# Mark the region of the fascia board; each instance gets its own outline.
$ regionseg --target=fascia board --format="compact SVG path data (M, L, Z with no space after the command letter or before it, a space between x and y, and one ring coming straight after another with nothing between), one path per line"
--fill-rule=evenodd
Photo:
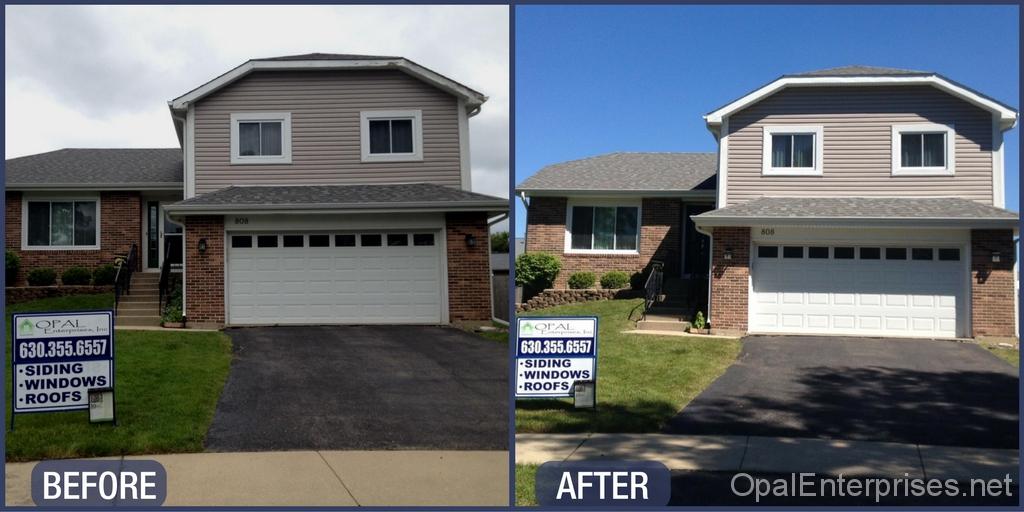
M151 191L162 191L166 190L179 191L183 189L183 182L161 182L129 183L97 183L93 184L79 183L70 184L66 183L14 184L6 184L5 189L9 191L57 191L61 190L82 191L124 191L128 190Z
M714 190L689 191L681 190L594 190L586 189L582 190L566 189L541 189L517 188L515 192L525 194L531 197L557 197L580 196L629 197L668 197L691 198L714 198L716 193Z
M845 217L799 218L747 217L703 217L699 215L691 218L698 227L740 227L756 225L788 226L831 227L914 227L930 228L1015 228L1018 224L1017 219L994 218L879 218Z

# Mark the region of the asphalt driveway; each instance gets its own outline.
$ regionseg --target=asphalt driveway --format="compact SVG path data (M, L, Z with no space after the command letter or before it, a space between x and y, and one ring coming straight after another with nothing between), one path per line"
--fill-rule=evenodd
M1018 448L1018 370L977 345L949 341L805 336L748 336L737 362L666 425L667 433L805 437L999 448Z
M508 448L508 346L454 328L423 326L300 326L227 329L235 349L230 372L206 438L207 449L214 451L252 451L306 449L407 449L504 450Z

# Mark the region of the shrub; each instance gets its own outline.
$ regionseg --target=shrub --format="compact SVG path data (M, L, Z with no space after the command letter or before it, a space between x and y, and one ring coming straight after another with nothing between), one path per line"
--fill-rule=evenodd
M585 289L593 287L596 280L595 274L591 272L576 272L571 275L568 280L568 286L572 289Z
M180 281L174 283L174 288L170 291L162 313L162 321L167 322L181 322L183 318L182 311L182 287L181 287Z
M703 313L700 311L698 311L695 316L692 324L695 329L702 330L706 327L706 322Z
M5 253L5 270L6 284L9 286L13 285L17 277L18 271L20 268L20 258L18 254L12 251L8 250Z
M93 271L93 283L98 286L113 285L115 280L117 271L115 266L111 264L102 264Z
M646 280L647 275L643 272L637 272L633 273L630 277L630 285L631 289L636 290L640 290L644 287Z
M49 286L55 284L57 275L55 270L51 268L36 268L28 272L27 279L29 286Z
M490 234L491 252L494 253L509 253L509 233L505 231Z
M557 257L551 254L538 252L531 252L517 256L515 263L515 276L517 285L523 286L525 291L531 294L552 286L561 269L561 262Z
M61 276L61 283L64 285L88 285L91 280L91 273L87 268L79 266L73 266L65 270Z
M618 289L626 287L630 282L630 276L626 272L620 271L609 271L602 276L600 281L602 288L609 289Z

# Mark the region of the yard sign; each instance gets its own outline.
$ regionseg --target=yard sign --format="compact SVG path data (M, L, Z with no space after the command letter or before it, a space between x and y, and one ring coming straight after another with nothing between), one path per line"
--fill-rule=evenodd
M557 398L573 396L573 384L578 381L596 381L597 355L597 317L517 317L516 370L516 398Z
M113 311L103 311L32 313L14 314L12 319L13 361L12 375L13 387L13 413L89 410L88 391L95 388L114 388Z

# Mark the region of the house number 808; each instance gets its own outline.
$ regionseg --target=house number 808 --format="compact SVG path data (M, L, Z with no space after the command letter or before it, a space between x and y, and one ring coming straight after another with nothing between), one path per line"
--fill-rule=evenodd
M248 218L240 217L236 217L233 222L237 225L246 225L250 222Z
M775 229L773 228L762 228L761 231L761 235L764 236L774 236L775 234Z

